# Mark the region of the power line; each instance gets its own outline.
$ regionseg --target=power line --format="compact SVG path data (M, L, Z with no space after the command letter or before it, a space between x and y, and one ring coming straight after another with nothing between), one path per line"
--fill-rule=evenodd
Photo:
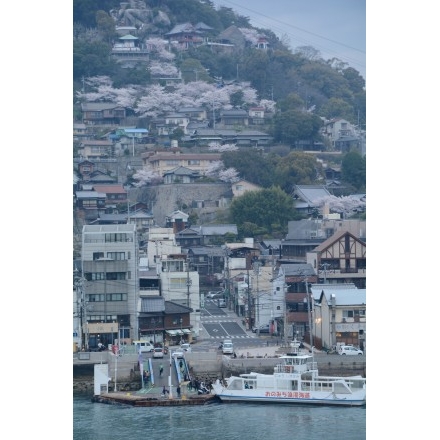
M256 24L268 29L277 31L282 34L286 34L293 39L303 44L312 46L333 54L337 57L352 64L365 68L365 62L363 62L346 55L342 55L336 50L330 49L329 47L314 43L307 39L301 37L296 34L290 34L283 29L263 21L259 21L258 19L252 18L251 20ZM226 0L222 0L223 2L228 3L238 8L245 10L279 24L299 31L314 37L316 37L327 42L335 44L360 53L361 54L366 55L365 51L346 44L307 30L293 25L268 16L252 9L239 5L231 1Z

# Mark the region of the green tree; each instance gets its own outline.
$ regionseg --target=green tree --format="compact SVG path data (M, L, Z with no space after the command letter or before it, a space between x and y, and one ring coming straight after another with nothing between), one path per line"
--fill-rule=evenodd
M240 91L235 92L230 95L230 103L235 107L240 107L243 103L243 99L244 95L243 91L239 90Z
M108 42L108 43L112 43L114 39L115 39L117 35L115 23L114 19L106 12L102 10L98 10L96 13L96 22L98 31L100 32L104 40Z
M342 180L352 185L356 190L361 191L365 191L366 187L366 156L362 157L357 151L353 151L345 154L342 160L341 166L341 170Z
M353 106L348 103L344 100L339 98L330 98L321 108L320 114L328 119L338 118L342 118L347 120L354 123L355 117Z
M281 236L287 232L287 227L288 221L293 220L299 217L294 207L294 203L293 199L278 187L272 187L269 189L265 189L258 191L251 191L247 192L241 196L233 199L230 208L231 217L233 222L237 224L239 235L243 237L245 234L255 234L261 235L268 234L279 235Z
M322 167L321 163L317 161L314 155L296 151L292 151L288 156L278 159L275 173L276 179L276 184L288 193L292 192L294 185L310 185L318 182L318 179L322 173Z
M224 152L221 158L226 169L231 168L235 168L241 178L257 185L268 188L273 184L274 167L272 162L270 161L257 150L253 149L251 150L244 150Z
M273 120L272 133L276 142L280 142L288 144L295 147L299 141L304 140L315 141L319 140L321 136L319 131L323 123L321 119L317 115L297 110L288 110L281 113L277 113Z

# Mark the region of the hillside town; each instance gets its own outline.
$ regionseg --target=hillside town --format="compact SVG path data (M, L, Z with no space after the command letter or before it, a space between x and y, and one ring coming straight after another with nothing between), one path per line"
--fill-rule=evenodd
M268 328L268 333L286 341L297 337L322 350L328 350L340 343L351 344L366 350L366 192L349 192L341 171L341 157L354 152L364 159L366 152L366 134L362 126L342 117L327 118L317 115L320 125L315 138L310 136L287 145L275 140L270 128L276 115L276 102L271 99L255 99L250 82L238 77L231 79L216 77L214 82L203 83L206 70L193 69L190 73L171 67L166 75L163 65L151 69L152 84L147 97L137 98L124 105L122 97L130 93L112 87L106 77L83 78L82 90L78 92L73 127L73 351L91 351L117 342L127 344L143 340L170 346L183 341L194 343L200 339L203 328L201 316L208 295L215 293L225 308L239 318L247 331ZM223 167L223 152L256 152L266 157L283 149L307 154L322 172L312 185L292 181L289 196L300 219L288 220L287 234L243 236L240 224L231 223L228 211L233 201L249 193L262 191L264 187L241 177L234 167ZM211 27L203 23L178 23L160 40L136 37L151 17L143 2L129 2L112 12L118 37L112 48L112 57L127 69L141 63L163 62L174 51L184 51L204 45L216 53L226 53L249 46L263 52L270 49L270 39L258 32L245 32L234 24L215 36ZM314 106L306 90L298 114L312 118ZM232 105L230 99L238 93L242 98L240 105ZM163 104L175 97L179 105ZM336 210L336 201L345 206Z

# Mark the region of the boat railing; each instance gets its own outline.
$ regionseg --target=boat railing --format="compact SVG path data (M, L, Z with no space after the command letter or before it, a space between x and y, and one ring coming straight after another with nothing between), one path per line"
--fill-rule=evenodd
M318 365L317 362L313 361L315 362L307 362L307 369L310 370L316 370L318 369Z

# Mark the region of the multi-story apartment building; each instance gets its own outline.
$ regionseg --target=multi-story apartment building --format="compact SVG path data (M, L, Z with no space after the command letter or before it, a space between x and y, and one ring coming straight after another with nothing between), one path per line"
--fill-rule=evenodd
M84 315L83 332L86 336L86 345L101 342L105 344L113 343L115 339L119 337L131 340L138 338L138 319L137 314L138 292L138 265L139 261L138 250L138 243L135 224L116 224L114 225L84 225L82 231L82 255L81 259L83 280L82 289L86 306Z

